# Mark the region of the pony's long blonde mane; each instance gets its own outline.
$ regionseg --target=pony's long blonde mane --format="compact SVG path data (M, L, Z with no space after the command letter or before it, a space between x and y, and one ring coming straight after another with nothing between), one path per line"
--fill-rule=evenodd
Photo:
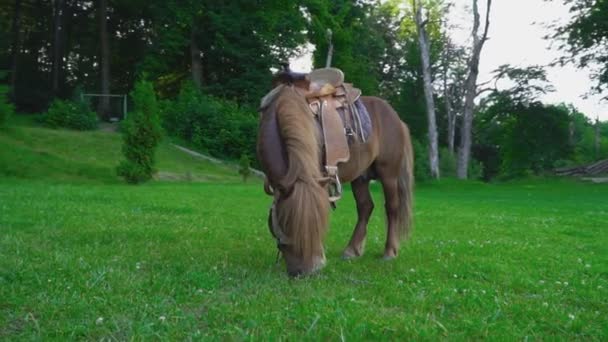
M272 94L272 106L276 113L279 129L287 154L288 163L287 174L280 182L289 188L287 197L277 203L277 218L280 226L289 238L296 254L301 255L306 261L311 261L313 256L322 255L323 251L322 240L327 229L329 210L329 202L326 190L317 182L322 176L320 169L320 147L318 137L319 133L313 116L304 98L291 86L283 85Z

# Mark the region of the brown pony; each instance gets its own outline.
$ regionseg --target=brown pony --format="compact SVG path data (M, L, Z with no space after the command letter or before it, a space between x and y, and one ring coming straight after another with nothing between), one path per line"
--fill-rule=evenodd
M267 178L266 192L273 195L275 199L268 218L270 230L277 240L278 247L286 263L288 275L293 276L309 274L323 267L325 263L323 240L327 229L330 204L328 198L327 184L321 170L323 148L318 124L303 95L299 92L296 84L289 82L278 86L262 99L257 148L258 157ZM392 259L397 256L400 239L408 236L412 224L413 180L413 154L409 130L389 104L379 97L360 97L369 113L372 124L372 132L366 142L356 142L350 145L350 158L348 162L339 165L339 178L342 183L351 182L358 213L358 219L351 238L343 253L343 258L348 259L363 255L368 221L374 207L369 189L369 181L376 178L382 183L385 199L385 208L387 220L387 237L384 252L384 259Z

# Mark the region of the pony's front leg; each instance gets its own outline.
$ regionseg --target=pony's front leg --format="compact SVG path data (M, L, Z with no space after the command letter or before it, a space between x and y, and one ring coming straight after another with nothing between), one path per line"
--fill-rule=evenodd
M363 255L365 247L365 241L369 219L374 207L373 201L369 189L369 179L360 176L351 183L353 194L356 202L358 217L356 225L351 238L342 255L343 259L350 259Z

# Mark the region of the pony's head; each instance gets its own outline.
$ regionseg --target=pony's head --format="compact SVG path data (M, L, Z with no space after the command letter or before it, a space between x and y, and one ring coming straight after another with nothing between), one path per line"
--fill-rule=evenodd
M310 274L322 268L325 263L323 240L328 225L329 203L326 186L322 183L319 131L314 118L304 98L291 85L280 85L267 95L262 101L258 143L258 156L265 173L274 198L274 202L269 214L268 222L270 230L277 241L277 245L286 263L289 276L297 276Z

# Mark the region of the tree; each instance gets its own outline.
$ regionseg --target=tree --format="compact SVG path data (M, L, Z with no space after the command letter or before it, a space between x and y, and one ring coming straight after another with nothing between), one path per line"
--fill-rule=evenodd
M415 14L415 21L417 30L421 56L425 98L426 103L428 126L428 153L431 176L436 179L440 178L438 143L438 139L434 100L433 93L432 76L430 56L429 37L426 28L429 18L423 20L422 15L423 5L418 1L412 0L412 4Z
M322 1L309 0L303 2L311 18L308 24L308 39L316 48L313 54L313 63L315 67L322 67L326 65L330 43L332 47L332 66L339 68L344 72L348 81L354 83L366 94L378 94L380 82L382 56L385 49L385 41L378 23L380 9L374 10L374 3L368 3L348 0ZM331 43L327 34L328 30L332 32Z
M0 84L0 129L5 127L9 119L14 113L14 107L8 100L9 87L4 84ZM5 73L0 71L0 79L4 79Z
M517 67L502 65L493 72L493 78L483 84L484 88L478 90L478 94L489 92L489 95L481 100L475 121L475 142L474 155L484 166L484 179L488 180L500 174L504 176L521 176L530 172L537 174L554 166L560 160L570 159L574 144L569 137L572 110L563 106L546 106L538 100L539 96L553 90L546 77L546 71L541 66ZM500 89L498 84L508 79L509 88ZM578 120L575 129L579 130Z
M64 0L55 0L53 10L53 42L52 65L52 94L56 96L58 95L63 66L64 52L64 26L63 19L65 15L66 8Z
M239 173L243 178L243 182L246 182L248 177L251 173L250 166L250 161L249 157L245 154L242 154L240 159L239 162Z
M492 0L487 0L485 23L484 30L480 37L478 34L480 26L480 17L478 5L478 0L473 0L473 10L474 20L472 34L473 42L472 49L468 65L468 75L465 84L465 100L463 116L463 122L461 128L461 140L458 158L458 163L457 176L461 179L468 179L468 173L469 161L471 153L472 133L473 116L475 107L475 99L477 95L477 80L479 72L479 64L481 51L487 38L488 31L490 23L489 18L491 8Z
M17 95L15 88L17 77L17 65L19 58L20 43L21 27L21 0L15 0L14 6L14 10L12 24L12 29L11 62L11 72L10 79L11 93L11 97L15 102Z
M442 53L441 70L443 102L445 109L446 135L448 151L453 157L456 139L457 117L462 113L467 67L467 57L465 48L455 45L452 41L449 36L450 27L444 26L443 31L443 42L444 44Z
M600 0L562 0L563 3L570 6L570 11L573 15L571 20L564 25L556 28L556 33L545 38L550 39L561 40L562 44L558 47L568 54L557 61L562 64L573 62L580 68L596 67L596 72L592 73L592 77L596 80L596 84L593 89L596 93L601 93L608 90L608 1ZM608 94L603 98L608 100Z
M122 149L125 159L121 162L117 168L118 175L123 177L128 183L137 184L149 180L152 176L154 172L155 156L155 150L161 138L161 130L158 105L152 84L147 81L139 81L131 95L134 105L134 111L130 112L128 118L123 124L123 145Z
M110 94L110 58L109 35L107 27L107 0L99 0L98 10L99 30L101 65L101 94ZM101 114L102 117L107 117L109 109L109 97L106 96L101 98L98 110Z

